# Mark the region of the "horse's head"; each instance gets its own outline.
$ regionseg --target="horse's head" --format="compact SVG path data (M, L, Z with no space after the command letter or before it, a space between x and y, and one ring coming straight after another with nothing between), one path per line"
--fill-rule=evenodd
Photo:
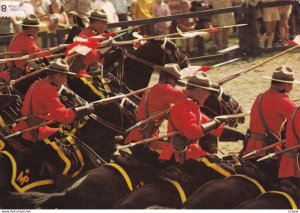
M153 70L153 66L157 65L162 66L167 63L177 63L182 69L190 65L190 63L188 59L176 45L176 44L169 40L149 40L143 45L138 49L132 53L135 57L128 56L125 62L123 71L124 73L124 81L125 85L134 90L140 89L146 87L149 83Z
M219 87L219 91L217 92L212 93L206 100L203 107L201 109L202 113L203 112L210 117L214 117L218 115L232 115L242 113L245 111L242 107L231 95L224 91L222 87ZM238 126L239 123L244 123L245 119L246 118L243 117L239 118L229 119L225 121L225 124L234 127Z

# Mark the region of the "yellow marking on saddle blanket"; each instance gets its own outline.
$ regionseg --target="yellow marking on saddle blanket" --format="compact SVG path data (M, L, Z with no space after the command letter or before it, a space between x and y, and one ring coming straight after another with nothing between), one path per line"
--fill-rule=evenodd
M1 115L0 118L0 124L2 127L6 126L6 125Z
M30 180L28 176L22 172L20 173L18 177L17 176L17 165L15 160L13 156L7 151L2 151L2 153L6 155L10 160L12 165L12 174L11 183L14 188L19 192L25 192L33 188L40 186L53 184L55 182L51 179L48 179L34 182L23 187L22 187L17 184L17 180L22 185Z
M265 193L258 196L258 198L263 195L265 194L269 194L267 193L271 194L271 193L275 194L279 194L285 197L289 202L293 210L297 210L298 208L298 207L294 199L287 193L280 191L267 191L269 192L265 192Z
M231 175L231 173L227 171L220 166L215 163L210 162L206 157L200 157L195 159L193 159L199 162L202 162L207 166L218 172L226 177L232 176Z
M163 179L171 183L177 190L180 196L182 203L182 204L185 203L186 199L186 196L184 191L179 182L172 180L168 178L165 178Z
M63 175L67 175L71 167L71 163L67 156L65 154L55 142L52 142L47 138L43 140L46 144L48 144L57 152L60 157L65 163L65 168L63 172ZM84 164L83 156L82 155L79 149L75 149L77 150L75 152L81 164L81 167L76 171L72 174L72 178L73 177L77 175L78 175L82 168ZM74 143L73 138L69 136L66 139L73 145Z
M83 82L85 84L98 96L102 99L106 98L105 97L103 93L95 87L94 86L94 85L85 78L80 78Z
M127 173L122 167L115 163L108 163L104 165L106 166L110 166L114 168L119 171L124 178L130 191L133 191L133 188L132 183L128 174Z
M4 149L5 148L5 144L1 139L0 141L0 151Z
M235 177L233 176L240 177L244 178L251 182L258 187L258 189L262 192L260 193L265 193L266 191L262 185L256 180L252 178L247 176L248 175L239 174L235 174L228 177ZM228 178L227 176L226 178Z

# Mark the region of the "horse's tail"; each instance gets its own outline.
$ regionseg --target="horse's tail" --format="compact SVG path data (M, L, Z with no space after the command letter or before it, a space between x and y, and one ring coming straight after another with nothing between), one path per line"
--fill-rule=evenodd
M66 192L54 193L48 193L34 192L18 193L12 192L14 193L10 193L10 198L12 199L13 203L9 204L14 208L16 208L16 204L22 208L35 209L47 209L62 208L61 205L61 198L65 196Z

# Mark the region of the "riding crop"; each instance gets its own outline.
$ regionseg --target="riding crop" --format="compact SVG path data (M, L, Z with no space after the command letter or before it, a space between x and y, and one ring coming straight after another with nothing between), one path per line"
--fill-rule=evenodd
M274 157L284 153L292 151L296 149L300 149L300 144L293 146L285 149L281 151L275 153L271 153L261 158L257 159L257 162L263 161Z

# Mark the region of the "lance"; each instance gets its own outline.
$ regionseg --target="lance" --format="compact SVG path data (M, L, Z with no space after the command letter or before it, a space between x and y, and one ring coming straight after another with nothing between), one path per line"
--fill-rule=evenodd
M0 86L0 90L5 89L3 88L9 87L15 84L28 78L32 76L40 73L46 70L47 70L48 66L46 67L44 67L40 69L25 75L15 80L10 80L10 81L5 83L1 85Z
M300 100L300 98L296 98L291 100L294 102L296 102Z
M53 52L58 50L64 48L68 47L70 44L61 44L56 47L51 48L47 50L42 51L35 53L30 54L18 57L12 58L0 59L0 64L2 64L6 63L10 61L23 60L27 60L31 58L33 58L40 54L42 54L49 51Z
M165 138L171 137L175 135L181 133L178 131L174 131L176 132L172 132L162 136L151 138L146 139L139 141L127 144L128 145L119 146L118 145L117 150L120 150L136 146L136 145L140 145L152 142L158 140Z
M52 124L56 122L55 120L49 120L51 121L44 122L35 126L28 128L23 130L17 131L14 133L5 137L5 139L8 139L19 135L23 133L35 130L41 127L46 126Z
M285 154L284 153L292 151L296 149L300 149L300 144L293 146L285 149L281 151L275 153L271 153L261 158L257 159L257 162L263 161L274 157L281 154Z
M128 41L113 42L116 44L121 45L125 45L135 43L141 41L151 40L155 39L159 39L167 37L177 36L179 36L177 35L185 37L185 33L181 33L177 32L177 33L168 34L155 36L140 38ZM196 30L187 32L189 33L204 32L208 32L208 33L213 31L220 30L228 28L237 27L245 26L249 24L238 24L236 25L231 25L220 27L209 28Z
M243 74L245 74L252 70L265 64L268 62L269 62L293 50L298 48L299 46L298 44L284 51L269 58L261 62L260 63L249 68L248 69L242 70L232 75L228 76L225 78L217 82L219 85L223 85L223 84L236 78L242 75Z
M133 129L134 129L152 120L165 114L171 110L173 108L171 107L168 108L160 112L155 114L156 115L153 115L146 119L140 121L136 123L136 124L129 128L125 130L125 133L127 133Z
M222 115L214 117L214 119L221 120L225 120L229 119L238 118L244 117L250 115L250 111L246 111L248 112L238 113L240 114L226 115Z
M14 52L8 52L0 53L0 56L4 55L17 54L22 54L25 52L21 51L16 51Z
M96 101L89 103L91 105L95 106L100 105L107 104L116 100L128 97L134 95L141 93L153 87L151 85L150 87L146 87L132 92L126 94L122 94L107 98Z
M254 150L253 151L249 153L244 155L245 156L242 156L243 159L247 158L253 155L255 155L263 151L265 151L273 148L277 146L285 143L286 141L284 140L282 141L280 141L275 143L268 146L266 146L260 149Z
M34 62L44 59L42 58L51 59L61 57L65 55L64 53L57 53L59 54L55 54L47 56L41 58L37 58L29 60L26 61L30 63L32 62Z

